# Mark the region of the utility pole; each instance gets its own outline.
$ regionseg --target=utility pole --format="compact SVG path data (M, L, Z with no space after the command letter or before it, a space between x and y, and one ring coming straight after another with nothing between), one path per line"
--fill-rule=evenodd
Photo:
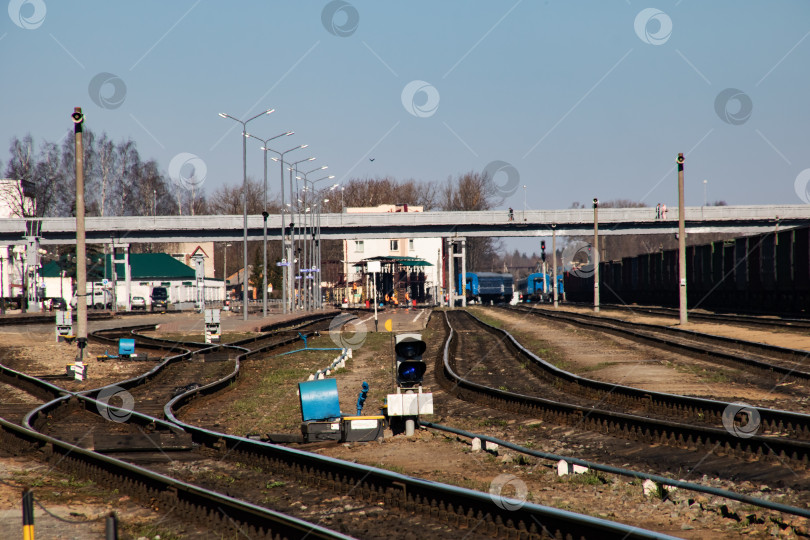
M592 248L593 254L594 276L594 312L599 312L600 310L599 304L600 300L599 296L599 261L600 263L599 250L598 223L598 198L593 198L594 222L594 244Z
M686 265L686 246L685 223L684 192L684 158L683 153L679 153L677 158L678 178L679 213L678 212L679 226L678 240L679 248L679 305L680 325L687 325L687 288Z
M557 271L556 246L556 224L552 224L552 250L553 288L553 299L554 309L558 308L558 294Z
M77 274L77 343L78 349L77 362L81 363L83 359L83 352L87 342L87 314L86 291L86 256L85 233L85 209L83 167L83 150L82 137L84 117L80 107L76 107L71 117L74 123L75 145L76 200L76 252Z

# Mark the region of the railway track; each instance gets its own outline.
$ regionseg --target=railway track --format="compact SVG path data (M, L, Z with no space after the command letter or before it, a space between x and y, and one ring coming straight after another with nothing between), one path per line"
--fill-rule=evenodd
M499 308L505 310L572 324L577 326L624 337L676 352L736 368L755 370L762 375L782 382L793 379L806 381L810 379L810 351L788 348L731 338L700 333L684 329L644 323L631 322L613 318L536 307L515 306Z
M450 334L436 370L444 375L443 388L457 397L484 405L565 425L577 425L586 429L652 444L663 444L690 449L718 450L732 456L794 462L803 466L810 464L810 415L753 407L745 408L724 402L648 391L584 378L556 368L522 347L508 332L487 325L467 312L454 310L444 313ZM489 352L501 362L510 357L529 366L542 380L556 386L554 395L570 396L556 400L537 396L535 390L522 393L494 387L474 381L474 368L462 372L458 367L465 357ZM479 339L485 330L490 335L488 349L480 350L469 338ZM758 435L745 431L751 426L740 419L740 412L752 421L757 417ZM636 414L617 412L617 407L632 411ZM577 400L588 397L587 405ZM684 422L683 417L691 418L691 423ZM650 418L653 414L668 418ZM576 403L571 403L570 395L575 397Z
M689 319L695 321L702 321L712 323L728 323L736 325L781 330L810 330L810 320L806 319L777 316L762 316L739 314L720 313L716 312L707 313L688 310ZM679 309L659 306L645 306L614 304L600 304L600 308L606 310L613 310L653 316L679 317ZM592 304L578 302L570 304L584 307L592 307Z
M165 406L164 413L172 425L133 409L125 421L108 422L146 433L168 430L178 436L189 437L197 453L221 463L248 464L256 476L248 476L246 482L229 488L233 496L260 479L285 477L291 486L300 486L304 493L348 497L355 502L353 507L369 510L384 508L384 513L375 514L371 524L364 510L356 521L337 523L345 533L368 537L388 538L393 535L418 533L421 538L443 538L463 530L467 538L506 536L517 538L550 538L572 536L583 538L669 538L663 535L600 519L527 503L516 509L511 500L466 489L416 479L400 474L187 425L177 420L175 410L199 395L214 392L231 382L233 374L174 396ZM100 407L99 391L63 395L64 408L56 413L51 404L27 415L22 426L0 419L0 439L3 445L25 454L41 453L53 464L74 474L120 490L147 504L171 509L186 517L210 524L213 530L238 530L253 538L340 538L344 535L262 507L257 501L251 502L156 472L70 443L25 427L63 415L89 431L97 428L87 415L104 417L103 412L123 408L110 403ZM181 351L178 349L153 370L139 378L144 386L171 363L180 363L189 357L210 354L211 350ZM260 354L273 345L264 344L258 349L227 347L237 353L234 359L235 372L247 356ZM137 384L131 380L120 382L133 390Z

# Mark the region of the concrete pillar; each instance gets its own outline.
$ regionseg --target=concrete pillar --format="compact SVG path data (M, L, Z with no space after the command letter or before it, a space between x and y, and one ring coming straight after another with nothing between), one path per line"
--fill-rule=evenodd
M123 248L124 252L125 285L126 299L126 310L127 312L131 311L131 269L129 261L130 248L129 244L125 244Z
M452 238L447 238L448 282L448 290L449 308L454 308L455 300L456 282L455 284L454 267L455 258L454 249L454 244Z
M462 287L460 292L463 307L467 307L466 300L466 295L465 291L466 283L466 239L462 238L461 241L461 281Z

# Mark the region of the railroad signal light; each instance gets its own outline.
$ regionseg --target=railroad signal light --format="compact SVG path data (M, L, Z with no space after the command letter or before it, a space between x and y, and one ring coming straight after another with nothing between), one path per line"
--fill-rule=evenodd
M409 388L420 386L427 366L422 359L422 355L426 349L426 344L421 338L421 334L401 334L396 336L395 346L397 381L397 385L401 388Z

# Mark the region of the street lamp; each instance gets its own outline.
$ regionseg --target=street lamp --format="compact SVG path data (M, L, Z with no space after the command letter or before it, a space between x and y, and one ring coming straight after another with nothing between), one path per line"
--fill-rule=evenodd
M228 277L229 275L227 269L227 259L228 247L231 247L232 243L225 243L224 249L223 280L225 288L225 295L227 300L227 295Z
M708 180L706 179L703 180L704 190L704 206L708 206L707 188Z
M315 305L318 309L322 309L322 292L321 288L323 272L321 252L321 217L322 203L327 203L331 199L324 199L318 202L317 213L317 224L316 243L317 251L315 267L316 267L317 279L317 284L316 288L317 294ZM328 191L332 191L339 185L335 183Z
M527 202L527 185L524 184L522 187L523 187L524 195L524 221L526 220Z
M267 318L267 226L267 220L269 215L267 211L267 155L266 144L270 141L280 137L293 135L294 131L288 131L267 139L261 139L248 133L247 136L260 141L265 145L261 147L264 153L264 209L262 213L263 219L263 293L262 297L263 305L263 316ZM283 243L283 235L282 237L282 245ZM283 254L283 245L282 252Z
M308 275L311 275L313 265L312 262L314 258L314 246L311 237L314 232L314 214L308 215L304 214L305 224L303 239L304 247L304 264L303 268L307 269ZM306 292L304 302L306 309L310 309L312 302L311 296L308 285L305 290ZM308 174L329 168L326 166L322 166L302 174L305 184L303 191L307 192L306 178ZM308 197L304 195L304 200L308 202ZM307 227L307 219L309 219L309 227ZM302 178L296 175L297 180Z
M308 144L302 144L282 152L275 151L265 146L260 149L266 151L270 151L278 155L278 158L274 157L270 159L280 162L280 182L281 204L281 228L282 250L282 260L287 259L287 265L289 265L292 258L291 254L285 253L286 245L284 211L285 202L284 181L284 177L283 173L284 167L284 163L283 158L286 153L299 149L306 148ZM289 272L289 266L283 266L282 267L282 286L283 292L282 296L283 304L283 313L288 313L288 283L292 280L292 276ZM292 203L292 191L289 196Z
M289 185L292 203L293 192L294 194L293 185L293 170L297 171L297 164L315 160L315 157L310 157L288 164L290 173ZM296 259L295 254L295 227L291 227L291 235L292 233L291 244L293 247L293 260ZM291 276L295 276L297 273L293 265L291 268ZM293 283L290 283L290 288L294 289ZM292 305L296 305L294 301Z
M594 244L593 248L594 286L594 312L600 312L600 304L599 281L600 278L599 271L600 256L599 251L598 223L598 198L593 198L594 222Z
M313 213L309 216L310 222L310 236L308 239L306 226L304 233L304 260L305 264L304 268L312 269L314 267L313 262L315 258L314 245L314 230L315 218ZM326 176L314 181L308 181L307 176L315 172L324 170L328 168L327 166L322 166L301 174L303 176L296 176L296 180L303 180L305 184L303 191L307 192L310 188L314 192L314 184L319 181L329 178L334 178L334 175ZM309 257L307 257L307 243L309 243ZM312 299L308 298L310 305ZM308 182L311 187L306 186ZM305 196L305 201L308 199Z
M247 291L247 185L246 162L246 141L247 137L246 124L260 116L272 114L276 109L269 109L252 117L245 121L242 121L232 116L225 113L218 113L221 117L234 120L242 125L243 129L242 133L243 151L243 231L244 235L243 242L243 255L244 281L242 294L243 298L243 320L248 320Z

